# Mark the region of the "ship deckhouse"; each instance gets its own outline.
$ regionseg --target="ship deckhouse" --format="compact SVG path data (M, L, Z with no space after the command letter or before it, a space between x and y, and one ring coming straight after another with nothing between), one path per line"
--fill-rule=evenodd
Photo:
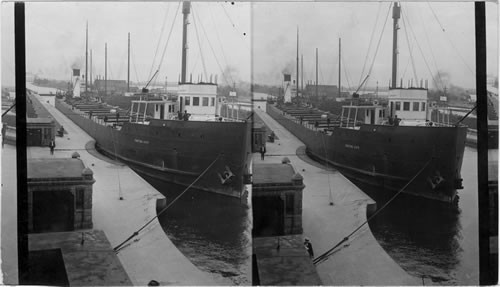
M427 89L423 88L390 88L388 97L389 103L389 116L394 117L396 116L400 119L406 122L424 123L427 119L428 102Z
M217 85L208 83L200 84L183 83L179 85L178 95L179 107L179 111L186 112L191 115L189 119L196 120L208 120L213 119L216 115L216 101Z

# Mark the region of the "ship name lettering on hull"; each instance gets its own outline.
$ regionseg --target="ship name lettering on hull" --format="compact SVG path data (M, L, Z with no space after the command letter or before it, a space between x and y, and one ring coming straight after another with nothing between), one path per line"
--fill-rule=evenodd
M351 149L358 150L361 148L357 145L345 144L345 147Z
M135 142L145 144L149 144L149 141L147 141L139 139L134 139Z

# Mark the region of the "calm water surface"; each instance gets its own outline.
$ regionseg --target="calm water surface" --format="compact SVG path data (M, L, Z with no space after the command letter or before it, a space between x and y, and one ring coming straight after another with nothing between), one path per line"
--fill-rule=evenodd
M188 191L165 212L160 215L159 221L168 236L181 252L194 264L200 269L213 275L217 278L223 278L217 283L227 285L251 285L251 224L249 218L250 210L237 199L205 192L195 191ZM159 191L167 197L167 203L171 201L182 192L183 188L152 179L146 179Z
M422 279L425 285L479 285L478 213L477 184L477 150L466 147L462 169L463 189L458 192L460 197L458 210L450 209L438 204L408 196L401 196L389 205L370 222L370 227L376 239L391 257L404 269L410 274ZM374 199L380 208L390 197L381 194L380 190L370 189L365 186L361 188Z

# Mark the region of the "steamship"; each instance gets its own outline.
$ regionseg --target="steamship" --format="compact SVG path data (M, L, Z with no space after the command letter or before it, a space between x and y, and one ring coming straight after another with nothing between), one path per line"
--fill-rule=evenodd
M248 174L250 157L250 122L246 120L229 119L220 115L220 99L217 95L217 84L210 82L194 83L186 80L187 27L190 10L190 2L183 2L184 23L183 27L182 72L177 95L153 95L144 88L139 100L132 100L128 113L120 112L103 104L82 100L75 97L79 92L73 92L73 98L65 102L60 100L55 106L96 140L96 149L108 156L124 162L141 175L186 187L236 197L244 195L244 178Z
M352 105L342 107L342 115L332 116L318 110L290 105L269 108L267 112L306 144L306 151L312 157L337 169L345 176L353 181L376 186L389 191L404 193L442 202L455 204L457 200L457 190L462 188L461 170L466 139L467 127L459 124L452 125L434 122L429 119L433 106L428 98L427 87L421 83L404 87L402 83L397 87L397 30L401 7L396 2L393 7L394 30L393 71L387 106L379 104L375 101L369 104L356 104L355 98Z

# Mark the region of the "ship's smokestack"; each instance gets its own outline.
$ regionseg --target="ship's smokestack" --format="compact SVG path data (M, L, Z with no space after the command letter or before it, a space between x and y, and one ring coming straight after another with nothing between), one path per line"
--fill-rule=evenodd
M399 28L398 21L400 17L400 10L401 8L398 2L394 2L393 11L393 43L393 49L392 70L392 81L393 85L392 88L396 88L397 71L398 59L398 39L397 31Z
M189 1L185 1L184 3L183 1L183 11L182 9L183 17L183 26L182 57L182 64L181 79L181 83L185 83L186 81L186 76L187 70L186 72L187 58L187 51L188 47L187 42L187 25L189 24L188 20L188 16L190 13L190 3Z

